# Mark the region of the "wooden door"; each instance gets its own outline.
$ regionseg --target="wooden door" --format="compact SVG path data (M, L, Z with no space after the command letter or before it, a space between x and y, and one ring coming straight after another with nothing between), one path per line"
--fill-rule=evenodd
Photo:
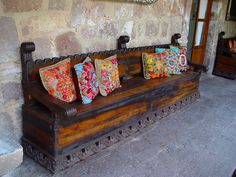
M195 23L194 37L193 41L192 54L192 61L196 63L202 64L204 63L204 59L206 47L210 19L212 3L213 0L199 0L198 3L197 13Z

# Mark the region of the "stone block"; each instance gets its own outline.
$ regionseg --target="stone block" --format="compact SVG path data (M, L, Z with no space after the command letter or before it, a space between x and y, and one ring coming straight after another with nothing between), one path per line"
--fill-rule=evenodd
M10 137L1 137L0 142L1 146L0 147L0 176L1 176L13 170L20 165L23 161L23 149L20 144L16 142Z
M104 17L109 18L110 14L110 9L105 9L105 5L106 4L93 1L94 2L90 2L83 0L74 0L73 2L71 16L71 21L70 23L71 27L77 27L81 25L86 24L88 20L92 20L96 21L98 19L103 19L104 21Z
M33 54L33 59L40 59L47 58L53 55L52 52L53 48L53 44L49 38L50 37L39 37L37 38L31 39L35 44L36 48L35 52Z
M85 14L86 8L85 3L86 5L86 0L73 0L71 15L71 19L70 23L71 27L75 27L84 23L85 21Z
M103 18L109 15L109 13L110 12L106 11L105 7L105 3L93 2L91 6L87 6L85 13L86 17L91 19L102 18Z
M49 10L65 10L66 5L66 1L64 0L49 0L49 2L48 6Z
M2 92L4 101L7 102L13 100L17 100L21 98L22 96L22 87L20 83L13 82L10 82L3 84L1 87Z
M170 30L170 36L176 33L181 33L182 29L183 20L182 16L173 16L166 19L170 22L171 25ZM183 38L179 39L182 40L182 39Z
M2 1L4 7L4 11L9 12L26 12L31 11L38 10L40 9L42 4L42 0L2 0Z
M0 3L0 15L3 14L3 8L2 5L3 7L1 0Z
M79 53L81 52L81 46L76 37L74 32L68 32L66 33L65 33L61 35L57 36L55 41L56 43L58 54L61 55L65 56L68 55Z
M18 35L16 27L14 20L10 17L0 17L0 57L0 63L5 62L11 61L15 61L18 59L19 55L19 44Z
M96 29L93 25L92 27L88 26L85 26L81 28L81 34L84 38L91 39L95 37L96 35Z
M16 76L21 74L21 69L20 60L17 61L19 62L7 62L1 63L0 61L0 81L7 81L11 79L9 78L15 78Z
M146 28L145 35L149 37L154 37L158 35L159 31L159 26L157 25L156 24L154 21L147 21L146 24Z
M184 3L182 2L183 3L178 3L178 1L173 1L172 7L170 13L172 15L182 15L185 7L184 8Z
M14 128L14 132L13 130L11 130L11 134L13 134L16 140L20 140L20 139L22 136L22 109L23 99L20 99L17 101L6 104L7 110L10 115L11 116Z
M88 46L84 47L86 48L86 52L94 52L103 51L107 49L107 43L97 41L95 42L89 42Z
M133 16L138 18L139 19L144 17L148 14L150 14L150 7L147 8L145 5L138 4L134 4L133 9ZM151 6L153 9L153 6L156 6L156 3Z
M173 2L172 0L161 0L156 3L154 4L153 5L150 10L150 12L152 12L155 17L168 16L170 14L170 10Z
M167 37L169 24L167 23L169 22L163 21L161 24L161 37L165 37L163 38Z
M127 4L119 5L122 3L117 4L119 3L115 4L114 5L115 14L116 18L121 19L121 18L125 18L127 19L132 17L133 15L133 4Z
M13 122L10 115L6 112L2 112L1 114L0 112L0 137L1 137L13 134L14 127Z
M48 32L52 32L54 35L59 31L63 29L63 30L67 28L67 20L66 15L62 12L57 12L53 11L55 12L49 12L49 13L37 16L33 16L24 19L19 22L19 31L20 29L23 37L23 40L29 40L29 38L37 38L37 36L42 36L48 35Z
M100 24L99 29L99 36L103 38L112 38L110 37L116 38L118 34L118 26L117 22L111 21L106 21L108 22L103 22L105 23Z

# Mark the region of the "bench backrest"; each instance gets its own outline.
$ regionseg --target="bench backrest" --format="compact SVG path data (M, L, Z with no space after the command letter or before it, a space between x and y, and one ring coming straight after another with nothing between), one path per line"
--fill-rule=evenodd
M50 58L43 59L39 59L34 61L32 57L32 53L35 49L35 46L33 42L25 42L27 43L22 43L21 48L22 71L23 77L22 76L23 89L24 91L24 87L28 87L31 82L36 82L42 84L39 75L39 70L40 68L54 64L66 58L71 58L72 68L76 64L82 62L86 57L90 57L92 60L99 59L104 59L108 57L116 54L118 59L119 67L119 73L121 78L125 76L130 76L134 77L142 75L142 53L151 53L155 52L155 48L159 47L164 48L169 48L170 44L157 45L141 47L130 48L126 48L118 50L112 50L90 53L84 54L80 54L65 56ZM172 37L172 41L175 41L175 43L172 42L172 45L178 45L177 40L180 36L179 33L177 39L173 39L176 34Z

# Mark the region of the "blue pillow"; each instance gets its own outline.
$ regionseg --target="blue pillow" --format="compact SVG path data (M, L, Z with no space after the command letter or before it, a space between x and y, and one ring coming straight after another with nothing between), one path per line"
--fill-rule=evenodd
M83 104L88 104L92 102L99 92L97 76L96 77L95 69L93 65L92 61L88 56L83 62L83 63L76 64L74 67L75 69L78 82L79 90L79 98L81 98Z
M156 48L155 51L157 53L161 53L165 52L166 49L164 48Z
M170 49L178 54L179 52L179 47L171 46L170 45Z

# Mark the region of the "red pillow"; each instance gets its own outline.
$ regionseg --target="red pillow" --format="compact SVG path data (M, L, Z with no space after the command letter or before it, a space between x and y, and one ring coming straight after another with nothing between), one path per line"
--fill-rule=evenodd
M66 102L70 102L74 101L77 97L76 96L75 88L73 80L71 73L70 59L64 59L64 60L57 63L53 65L49 66L39 69L39 72L42 83L45 88L49 93L51 95L54 97Z

